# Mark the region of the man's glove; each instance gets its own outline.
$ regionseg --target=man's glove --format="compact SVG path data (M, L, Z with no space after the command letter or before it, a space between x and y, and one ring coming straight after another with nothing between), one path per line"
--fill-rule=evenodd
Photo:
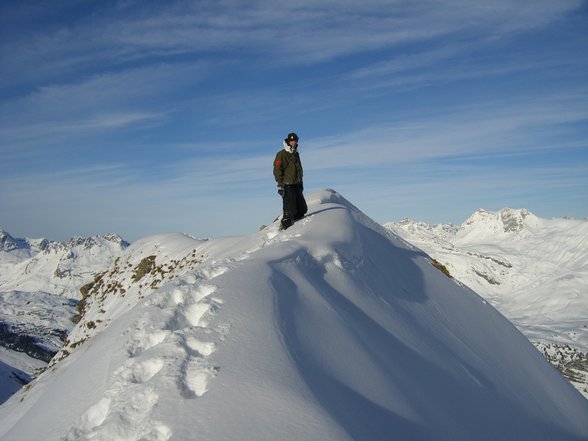
M283 186L279 186L278 189L278 194L283 197L284 195L284 188Z

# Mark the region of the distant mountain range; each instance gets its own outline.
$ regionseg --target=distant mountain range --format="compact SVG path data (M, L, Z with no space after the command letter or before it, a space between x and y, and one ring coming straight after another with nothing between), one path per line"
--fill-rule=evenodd
M15 239L6 231L0 229L0 291L8 291L43 292L75 299L80 299L79 287L91 280L96 273L105 270L112 262L129 244L119 236L114 234L84 238L75 237L64 243L52 241L45 239Z
M588 347L588 220L560 219L542 219L525 209L506 209L496 212L479 210L460 225L444 224L431 225L407 219L397 222L388 222L385 226L438 261L453 277L471 288L490 302L519 328L587 397Z

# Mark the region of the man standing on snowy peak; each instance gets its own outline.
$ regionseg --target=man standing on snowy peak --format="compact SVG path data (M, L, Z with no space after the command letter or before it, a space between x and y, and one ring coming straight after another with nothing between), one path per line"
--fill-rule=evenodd
M296 133L289 133L283 143L284 148L277 153L274 162L273 173L278 186L278 194L282 195L283 203L283 216L281 222L281 229L286 229L291 226L294 221L301 219L308 210L306 202L303 195L303 171L300 157L297 150L299 137Z

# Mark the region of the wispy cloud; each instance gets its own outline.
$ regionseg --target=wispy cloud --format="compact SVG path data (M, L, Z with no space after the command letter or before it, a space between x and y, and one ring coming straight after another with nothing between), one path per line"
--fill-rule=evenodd
M569 145L564 135L567 126L588 120L588 95L580 96L564 95L523 100L504 100L428 111L424 116L409 115L392 122L385 121L366 127L359 131L340 134L330 137L313 140L306 154L317 169L381 165L400 162L427 161L439 158L461 156L501 155L524 151L531 152L547 148L554 148L553 144L546 144L544 131L547 127L561 126L559 142L561 146ZM572 146L579 146L574 140ZM526 140L521 142L521 136Z
M5 39L0 45L3 54L10 54L2 65L3 77L10 82L21 80L23 74L29 78L38 75L58 77L69 72L102 65L107 69L138 61L189 54L205 55L217 50L235 56L242 51L245 56L268 54L280 64L320 62L344 55L392 47L413 42L433 41L443 36L480 39L495 38L543 25L581 6L581 0L554 2L548 0L515 2L502 0L489 3L462 1L395 1L367 0L360 2L261 1L249 2L230 1L185 3L179 2L154 3L136 2L117 9L95 8L92 15L78 17L66 26L54 27L36 33L33 26L17 38ZM66 6L61 13L68 13Z
M397 55L388 60L364 66L347 74L344 79L348 81L359 91L382 92L388 89L405 90L430 86L435 84L454 83L465 80L482 79L494 79L514 74L531 74L558 69L569 69L570 74L586 67L586 61L572 58L563 61L561 57L544 56L539 59L533 54L517 54L501 55L497 58L490 59L471 53L480 50L479 46L456 44L432 50L421 51L411 54L403 54Z
M156 126L166 120L182 103L175 94L189 86L197 84L206 68L200 62L186 64L160 65L95 75L74 82L44 86L28 94L3 101L0 107L0 145L4 152L18 155L27 154L29 149L36 150L45 148L45 144L63 145L66 140L74 141L93 136L106 130L116 130L132 126L145 128Z

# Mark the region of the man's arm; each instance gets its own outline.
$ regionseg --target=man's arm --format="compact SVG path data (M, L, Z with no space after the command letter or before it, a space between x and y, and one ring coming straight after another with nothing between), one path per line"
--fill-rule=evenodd
M284 164L280 154L280 152L277 153L274 162L273 173L276 181L278 185L278 187L283 187L284 171Z

